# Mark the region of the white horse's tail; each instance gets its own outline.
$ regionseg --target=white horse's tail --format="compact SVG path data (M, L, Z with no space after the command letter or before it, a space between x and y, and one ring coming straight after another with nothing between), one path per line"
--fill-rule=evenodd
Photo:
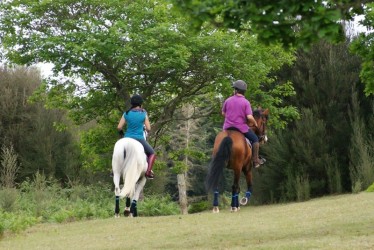
M133 139L129 138L123 138L117 142L114 149L113 158L113 172L122 173L124 182L124 186L118 195L121 197L133 197L135 192L136 185L141 175L145 173L147 166L146 158L143 147L141 143ZM117 171L114 169L117 168Z

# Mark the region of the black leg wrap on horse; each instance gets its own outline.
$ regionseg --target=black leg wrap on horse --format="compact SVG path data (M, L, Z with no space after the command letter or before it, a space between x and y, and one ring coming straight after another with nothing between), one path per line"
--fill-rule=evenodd
M115 214L119 214L120 210L119 205L119 200L120 200L119 196L116 196L115 199Z
M213 204L213 206L218 206L219 204L218 200L219 194L218 190L217 192L216 190L214 193Z
M137 217L137 203L134 199L131 204L130 211L130 213L134 214L133 215L133 217Z

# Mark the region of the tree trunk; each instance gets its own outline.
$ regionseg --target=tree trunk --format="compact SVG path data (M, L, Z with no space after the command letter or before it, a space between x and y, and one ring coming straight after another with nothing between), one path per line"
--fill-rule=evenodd
M183 215L188 214L188 206L186 190L187 188L185 176L185 173L182 173L177 175L178 186L179 194L179 200L181 212Z

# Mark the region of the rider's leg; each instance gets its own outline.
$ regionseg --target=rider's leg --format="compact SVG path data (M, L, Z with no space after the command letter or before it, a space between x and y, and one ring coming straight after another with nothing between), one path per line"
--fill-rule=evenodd
M155 153L153 149L148 143L146 140L139 140L142 144L144 148L146 154L148 158L148 167L146 172L145 175L148 179L152 179L154 178L154 174L152 170L154 162L155 162L156 157Z
M252 144L252 159L254 163L254 167L257 168L262 164L264 163L259 157L259 140L256 134L251 130L250 130L246 133L244 133L244 136L249 139Z
M148 167L146 172L145 175L148 179L152 179L154 178L154 174L152 170L154 162L156 158L156 155L154 154L152 154L148 156Z

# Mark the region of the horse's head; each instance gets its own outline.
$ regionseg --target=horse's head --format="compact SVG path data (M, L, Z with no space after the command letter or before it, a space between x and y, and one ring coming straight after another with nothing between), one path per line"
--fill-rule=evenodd
M253 116L257 123L257 127L252 124L250 124L251 129L252 129L259 138L259 142L262 143L266 143L268 139L266 133L266 125L269 115L269 110L267 109L263 110L260 108L253 110Z

